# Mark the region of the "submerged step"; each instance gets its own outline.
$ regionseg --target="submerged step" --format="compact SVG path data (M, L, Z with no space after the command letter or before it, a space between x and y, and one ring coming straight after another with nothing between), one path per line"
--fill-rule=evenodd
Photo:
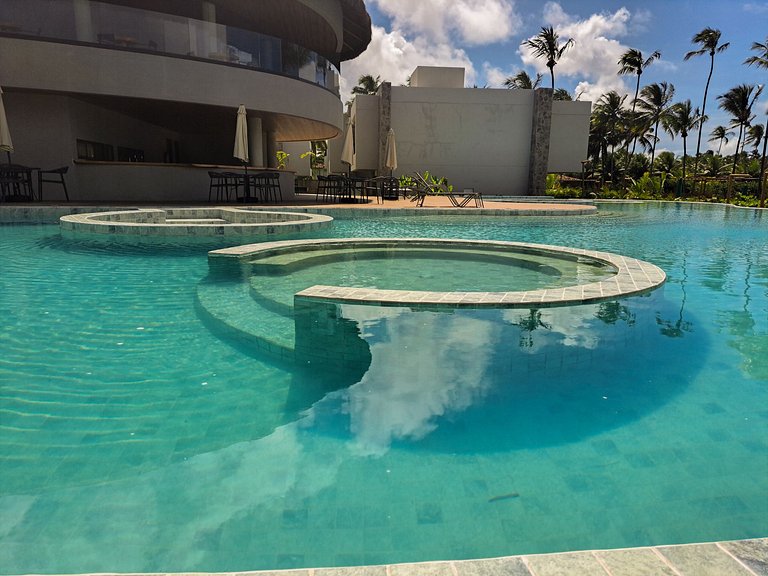
M294 355L294 317L277 313L262 305L252 297L248 283L202 282L197 286L197 301L200 310L212 326L222 335L252 345L258 350L280 360L293 361Z

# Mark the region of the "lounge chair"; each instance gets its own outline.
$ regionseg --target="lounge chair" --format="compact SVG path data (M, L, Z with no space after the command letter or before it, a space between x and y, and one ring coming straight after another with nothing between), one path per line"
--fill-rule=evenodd
M415 184L411 190L411 200L416 202L417 206L422 207L426 196L442 196L447 197L453 206L459 208L463 208L470 202L474 200L476 207L483 207L482 195L474 190L460 193L455 193L447 187L444 181L432 182L428 182L419 172L414 172L413 177Z

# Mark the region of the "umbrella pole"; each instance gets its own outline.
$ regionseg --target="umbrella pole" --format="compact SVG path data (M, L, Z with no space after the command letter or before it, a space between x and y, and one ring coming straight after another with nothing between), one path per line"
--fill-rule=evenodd
M10 151L6 151L8 164L10 165L11 163L11 158Z

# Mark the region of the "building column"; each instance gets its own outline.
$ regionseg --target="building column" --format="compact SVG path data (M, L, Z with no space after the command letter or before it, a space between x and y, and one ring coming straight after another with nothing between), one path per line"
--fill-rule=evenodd
M378 137L379 144L378 165L378 175L386 174L386 170L384 165L386 161L386 142L388 133L391 127L391 82L383 82L380 86L378 91L379 103L379 114Z
M264 150L262 130L262 122L261 118L252 118L248 120L248 133L249 153L250 165L259 167L265 165L264 160Z
M97 40L93 32L93 29L90 0L74 0L73 6L74 10L76 37L78 41L93 43Z
M212 2L204 0L201 4L202 19L205 23L204 25L207 37L207 53L201 54L202 57L207 58L219 52L219 46L216 19L216 6ZM225 41L223 45L227 45Z
M529 166L528 195L538 196L546 194L546 180L548 169L552 113L553 90L548 88L539 88L534 91L534 98Z
M265 132L266 140L266 152L267 156L266 159L265 166L271 168L275 168L277 165L277 160L276 155L278 148L275 132L270 130Z

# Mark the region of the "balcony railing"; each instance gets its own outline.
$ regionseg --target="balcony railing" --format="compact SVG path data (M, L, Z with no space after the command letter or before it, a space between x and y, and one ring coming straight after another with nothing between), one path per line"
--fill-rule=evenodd
M205 21L88 0L0 0L0 36L20 36L98 46L103 48L139 51L211 61L261 71L275 73L311 82L338 94L339 74L334 65L324 57L303 47L272 36Z

